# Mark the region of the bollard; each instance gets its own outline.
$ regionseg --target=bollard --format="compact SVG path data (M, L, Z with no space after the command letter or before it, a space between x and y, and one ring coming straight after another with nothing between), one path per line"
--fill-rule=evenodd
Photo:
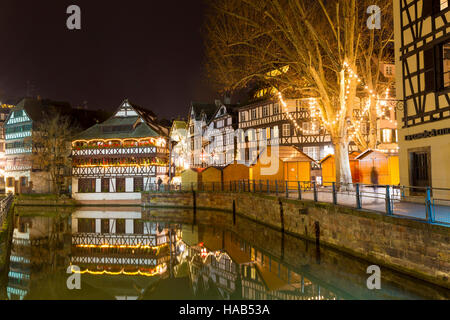
M433 207L431 199L432 192L430 187L427 187L426 202L426 206L427 220L429 223L433 223L434 222L433 211Z
M318 202L318 198L317 189L316 182L313 182L314 199L315 202Z
M362 206L360 192L360 185L358 182L356 185L356 208L358 209L362 209Z
M275 180L275 193L277 197L278 195L278 182L279 181Z
M390 197L390 186L386 186L386 214L390 216L391 214L392 216L392 209Z
M270 194L270 183L268 179L267 182L267 193Z
M285 185L286 183L286 198L289 198L289 188L288 183L290 182L286 181Z
M298 199L301 200L302 200L302 196L301 191L302 193L301 188L301 182L298 181Z
M333 200L333 204L336 205L337 205L337 199L336 184L334 181L332 184Z
M259 180L259 192L262 193L262 180Z
M256 193L256 182L257 181L253 180L253 192Z

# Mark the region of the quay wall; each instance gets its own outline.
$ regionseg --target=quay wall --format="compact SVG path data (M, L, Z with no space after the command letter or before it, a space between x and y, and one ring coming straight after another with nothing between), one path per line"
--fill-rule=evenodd
M450 289L450 229L444 226L430 224L415 220L386 216L377 213L329 204L280 198L267 195L247 193L235 193L188 192L184 193L148 193L142 195L142 203L144 207L173 208L194 208L194 204L197 209L209 209L226 211L232 213L234 207L237 214L289 234L317 242L326 247L331 247L381 266L385 266L423 280L445 287Z

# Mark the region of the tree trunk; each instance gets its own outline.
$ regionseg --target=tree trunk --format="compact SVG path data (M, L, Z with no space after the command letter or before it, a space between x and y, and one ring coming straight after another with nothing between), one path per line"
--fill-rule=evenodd
M336 179L337 189L347 189L351 187L352 181L352 175L350 167L348 147L349 143L346 141L341 140L337 140L334 144L335 150L335 157Z
M370 108L369 113L369 122L370 126L369 131L369 135L368 148L371 149L375 149L377 145L377 119L378 119L377 115L376 106L376 100L372 99ZM360 150L363 152L366 150Z

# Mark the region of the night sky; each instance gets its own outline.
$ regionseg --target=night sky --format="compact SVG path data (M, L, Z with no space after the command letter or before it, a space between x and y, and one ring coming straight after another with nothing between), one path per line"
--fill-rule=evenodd
M125 98L137 104L154 111L161 118L186 117L190 101L213 101L217 96L207 82L204 67L204 48L202 35L204 4L203 0L171 1L132 0L124 1L84 0L80 1L50 0L0 0L0 102L15 104L27 95L70 102L74 106L81 106L86 100L89 109L115 110ZM71 31L66 28L66 9L72 3L81 7L82 31Z

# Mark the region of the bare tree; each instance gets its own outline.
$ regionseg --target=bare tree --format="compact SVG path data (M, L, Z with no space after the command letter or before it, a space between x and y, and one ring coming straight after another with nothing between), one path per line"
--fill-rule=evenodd
M382 10L382 18L390 9L390 0L336 0L332 1L318 0L218 0L210 3L206 27L208 36L206 41L209 75L226 91L232 91L257 82L273 87L282 101L283 95L310 97L312 118L321 122L322 126L331 136L335 148L336 170L336 179L339 184L351 184L352 180L348 153L350 139L355 140L360 147L368 147L358 125L370 110L361 106L358 99L362 93L377 101L381 87L378 83L380 70L374 65L383 62L386 53L380 46L386 46L392 33L368 28L367 20L369 16L366 9L371 5L378 5ZM300 126L294 122L296 130L301 131ZM369 108L376 108L376 103L372 103Z
M69 117L60 114L56 112L47 112L44 118L39 121L33 131L32 139L33 151L32 158L33 167L48 173L49 182L51 183L51 191L59 197L61 193L63 185L71 167L71 161L70 157L71 149L70 147L71 139L76 131L76 126L74 126Z

